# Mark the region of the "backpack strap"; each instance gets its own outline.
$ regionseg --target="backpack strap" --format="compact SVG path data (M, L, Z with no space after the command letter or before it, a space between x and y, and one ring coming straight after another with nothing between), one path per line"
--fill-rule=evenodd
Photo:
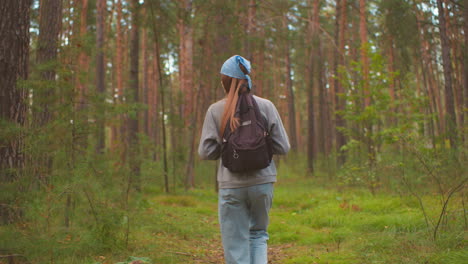
M258 105L256 101L253 97L253 95L249 94L249 99L247 100L251 103L250 104L254 110L255 116L255 121L259 120L264 121L260 123L263 125L263 129L268 133L269 133L268 128L268 123L266 119L261 113Z

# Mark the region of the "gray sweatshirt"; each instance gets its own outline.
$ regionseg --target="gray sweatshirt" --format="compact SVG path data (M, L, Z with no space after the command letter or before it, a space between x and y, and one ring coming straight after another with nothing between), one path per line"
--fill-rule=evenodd
M221 154L221 139L219 135L220 131L220 125L226 99L222 99L209 107L206 114L204 122L198 151L201 158L207 160L216 160L220 158ZM235 188L246 187L254 185L275 182L277 173L273 159L271 164L266 168L259 170L243 173L234 173L225 168L220 161L217 174L217 180L220 188ZM273 143L273 153L281 155L287 153L290 148L288 137L278 112L276 108L272 102L266 99L254 96L261 113L266 117L270 133Z

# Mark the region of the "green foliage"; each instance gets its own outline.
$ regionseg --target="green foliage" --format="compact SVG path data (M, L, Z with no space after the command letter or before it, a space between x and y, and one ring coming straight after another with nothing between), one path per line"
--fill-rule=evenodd
M125 198L126 174L129 169L114 170L111 155L107 158L94 160L92 169L90 163L81 163L76 167L73 182L52 181L54 188L32 192L21 199L27 199L24 222L15 226L2 226L0 247L20 252L31 260L38 262L47 262L51 259L58 263L126 263L139 260L145 263L202 263L219 261L222 255L217 216L217 196L209 186L177 194L165 194L151 186L145 186L140 193L131 190L127 207ZM299 156L293 159L279 161L280 174L275 189L275 194L271 217L269 246L273 252L279 251L271 256L278 263L394 263L418 263L426 261L430 263L461 263L466 253L464 249L463 216L457 208L461 197L456 196L448 211L448 224L443 229L437 241L433 241L416 197L393 193L389 188L372 195L359 185L345 185L337 186L335 181L330 181L327 174L318 173L314 178L306 178L300 167L306 158ZM428 183L419 186L422 200L431 219L436 219L440 210L440 200L433 196L433 186ZM71 194L74 205L69 229L62 226L67 192ZM206 167L197 166L200 173L214 172L211 164ZM143 166L143 175L151 175L152 166ZM130 231L127 247L125 240L128 226ZM99 177L89 174L88 169L98 173ZM406 173L415 168L405 167ZM146 183L151 179L144 177ZM138 258L129 256L148 256Z

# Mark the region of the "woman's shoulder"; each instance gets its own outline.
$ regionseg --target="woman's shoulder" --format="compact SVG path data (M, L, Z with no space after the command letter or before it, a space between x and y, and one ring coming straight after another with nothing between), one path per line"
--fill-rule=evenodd
M224 107L226 100L224 97L223 99L219 100L214 103L213 103L209 106L208 111L212 111L217 112L224 109Z
M259 106L259 107L263 107L262 106L267 108L274 107L274 104L269 100L265 98L255 95L253 96L255 100Z

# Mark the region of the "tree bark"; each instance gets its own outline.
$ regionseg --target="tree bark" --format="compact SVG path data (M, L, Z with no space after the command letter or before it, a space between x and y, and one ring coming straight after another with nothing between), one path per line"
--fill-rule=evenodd
M465 111L464 112L464 126L467 127L468 125L468 115L467 117L466 109L468 109L468 0L463 1L463 14L464 20L463 24L464 32L464 82L464 90L463 94L464 102L463 101ZM466 133L463 133L463 139L465 143L468 141Z
M164 180L164 184L165 192L168 193L169 191L168 164L167 166L167 147L166 138L165 115L166 111L165 106L165 98L163 86L163 82L162 78L163 76L161 68L160 59L159 36L156 28L155 19L154 9L152 4L153 3L149 2L149 7L151 12L153 31L154 36L155 40L154 42L155 44L154 48L155 56L155 63L154 61L155 70L157 73L157 79L154 81L160 86L155 86L155 88L159 88L160 95L161 119L160 117L161 123L163 150L163 164ZM157 99L157 95L155 95L155 99Z
M28 80L29 44L30 10L31 0L5 0L0 6L0 119L11 127L21 128L25 123L26 113L26 108L27 90L19 85L17 81ZM4 137L0 138L0 188L4 184L8 184L16 180L20 177L20 171L24 165L24 159L22 133L18 132L8 137ZM7 198L0 199L0 224L5 224L14 222L21 215L21 211L17 209L12 200Z
M97 51L96 58L96 91L101 100L103 101L99 103L104 103L105 85L105 76L104 53L104 21L106 6L106 0L97 0L96 5L97 5L96 26L96 47ZM105 146L105 127L103 118L104 114L99 112L96 116L97 132L96 153L103 153Z
M367 49L368 49L367 31L366 10L366 0L360 0L359 8L360 20L360 28L359 33L360 31L361 49L361 56L363 76L362 77L363 81L364 101L364 105L365 107L369 106L371 101L369 87L369 61Z
M450 148L456 148L456 117L455 113L453 93L452 86L452 64L450 54L450 48L446 28L446 22L444 12L445 14L443 5L442 0L437 0L438 11L439 17L439 30L441 42L442 50L443 69L444 75L445 100L446 116L447 128L446 133L450 142Z
M59 36L61 28L62 0L44 0L40 2L39 17L39 31L37 55L36 60L37 64L47 64L40 74L41 79L45 81L54 81L56 72L55 67L57 56ZM39 104L38 111L34 113L34 120L37 126L42 126L49 122L51 118L51 113L49 109L50 103L50 97L53 96L53 92L47 84L47 88L42 88L35 91L35 98Z
M295 100L294 95L291 64L290 47L289 31L288 26L288 21L286 16L284 16L284 29L287 33L286 34L285 56L286 68L287 73L286 74L287 78L286 79L286 84L288 104L289 129L289 137L291 145L291 151L297 151L297 142L296 121Z
M444 116L443 114L444 110L441 104L440 98L437 92L438 90L435 84L433 67L432 66L432 61L428 52L430 50L430 46L428 42L424 37L425 30L423 25L419 22L423 20L422 12L415 4L414 7L417 20L418 32L422 32L419 34L419 38L421 45L421 67L423 72L423 77L426 81L427 91L430 102L432 105L432 112L437 113L434 123L436 128L436 134L438 135L442 134L445 129L444 120Z
M152 133L150 133L151 137L154 141L156 146L159 146L160 142L159 137L159 130L161 129L158 125L160 115L158 98L158 93L161 88L159 84L161 78L158 67L160 63L159 60L159 54L157 50L158 47L156 42L154 46L153 60L153 64L152 85L150 86L151 100L152 102L150 106L150 112L151 116L150 121L151 129Z
M124 58L125 54L123 46L124 40L124 34L122 28L122 21L123 17L122 10L122 0L116 0L115 4L116 16L116 20L115 24L116 30L115 44L116 46L114 62L115 67L115 71L116 87L112 90L114 104L122 104L124 97L124 85L123 87L124 79L123 69L124 67ZM119 149L121 154L122 165L125 161L126 151L126 136L125 138L126 130L126 124L121 122L120 120L125 120L125 116L121 114L117 117L119 121L112 125L112 131L111 148L114 150Z
M136 103L140 101L139 88L139 12L139 0L131 0L131 24L130 55L130 80L129 87L131 91L131 95L130 102ZM139 154L138 147L138 130L139 126L138 117L138 112L128 117L128 125L129 159L132 176L135 189L139 191L141 187L140 184L140 164L138 154Z
M342 96L345 92L340 82L342 75L338 71L337 76L338 77L335 81L335 125L336 143L337 163L339 167L344 164L346 156L342 150L342 148L346 143L346 139L344 134L339 130L345 126L345 121L342 116L339 112L343 111L345 109L346 101ZM337 65L339 67L345 67L344 55L345 57L345 34L347 26L346 19L347 21L347 0L336 0L337 15L337 19L340 22L336 24L337 38L338 42L337 46L338 46L337 55L339 59Z
M315 124L316 124L315 117L316 113L315 98L318 87L320 75L318 69L318 60L320 43L319 36L319 1L309 1L309 4L312 4L312 11L309 15L309 33L311 40L311 46L309 58L309 70L308 77L309 81L308 100L308 169L309 173L314 173L314 162L316 158L317 148L317 138Z
M326 143L328 135L327 133L328 125L327 115L326 112L328 100L326 98L326 84L325 86L326 81L324 71L324 60L325 52L323 52L323 46L320 42L319 47L319 54L316 60L318 60L317 68L318 84L317 88L318 92L318 120L317 124L318 146L319 153L325 157L326 151Z
M251 75L253 82L253 90L257 96L265 96L265 92L263 88L264 85L263 82L262 74L264 70L264 66L265 56L263 50L263 41L265 37L265 31L257 25L257 19L258 5L257 0L247 0L248 4L247 15L245 27L246 37L244 47L244 55L247 59L251 61L252 67L252 71ZM240 20L244 19L241 16Z
M142 102L148 107L150 103L149 96L149 58L149 54L147 46L147 29L142 27L142 45L141 45L143 61L143 81L141 87L141 94ZM150 127L149 114L149 110L148 108L143 111L143 115L141 119L143 121L140 127L143 132L148 136L150 135L150 130L149 125Z
M193 29L191 21L192 5L192 0L180 0L180 12L178 21L179 37L179 65L180 85L180 89L183 95L184 99L182 107L184 122L187 125L193 110L193 74L194 70L193 65Z
M34 95L33 102L37 110L33 112L34 125L38 127L44 127L52 119L52 113L50 109L55 104L54 97L56 84L54 84L56 77L57 56L59 43L59 35L61 30L62 18L62 0L45 0L40 2L39 13L39 34L37 46L38 46L36 60L37 64L40 65L40 79L46 84L34 90ZM37 158L33 158L35 174L36 178L44 182L48 181L51 174L53 158L48 151L42 151ZM68 226L68 210L65 211L65 225ZM49 145L43 145L41 149L45 150ZM50 142L43 142L43 144L47 144Z
M77 111L84 109L87 103L86 100L87 89L86 82L82 82L80 76L82 72L87 72L88 64L88 57L84 51L84 47L85 39L87 31L87 20L88 4L88 0L81 0L80 11L80 25L79 42L80 50L79 59L76 78L76 89L78 92L78 101L75 107Z

